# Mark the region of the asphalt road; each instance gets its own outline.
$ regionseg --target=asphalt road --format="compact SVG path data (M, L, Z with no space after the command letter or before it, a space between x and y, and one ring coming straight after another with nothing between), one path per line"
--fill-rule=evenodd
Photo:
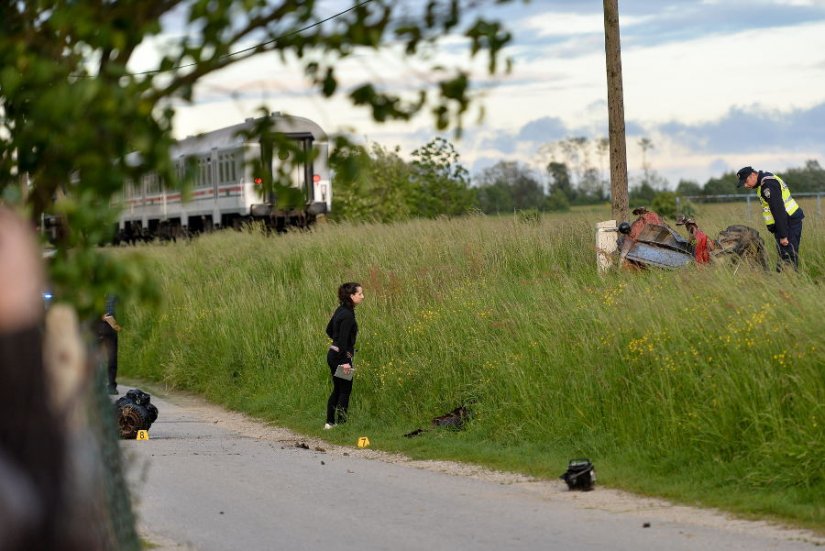
M532 481L517 476L446 464L408 461L369 450L340 448L247 419L190 397L172 396L165 399L152 396L160 413L147 441L122 441L138 515L140 533L158 549L239 550L333 550L337 551L414 550L607 550L614 551L675 550L810 550L825 540L801 531L781 529L764 523L733 520L715 512L676 506L661 501L640 498L599 487L589 493L569 492L561 481Z

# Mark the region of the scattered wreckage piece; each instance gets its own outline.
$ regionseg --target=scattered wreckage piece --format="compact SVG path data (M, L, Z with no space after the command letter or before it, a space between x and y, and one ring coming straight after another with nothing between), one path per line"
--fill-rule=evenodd
M436 417L431 420L431 426L427 429L419 428L403 435L410 438L417 436L433 428L447 428L455 430L461 430L470 417L470 412L466 406L462 405L443 415Z
M131 389L122 397L115 402L115 410L119 433L121 439L136 439L138 431L143 430L149 430L150 426L155 422L158 416L158 412L157 407L150 403L151 396L139 389Z
M768 270L768 258L764 242L755 229L741 225L731 226L720 232L716 240L711 239L699 228L694 219L680 216L676 224L685 226L691 238L687 240L665 223L657 213L640 206L632 212L638 217L633 223L623 222L616 227L614 220L597 224L597 265L602 272L615 265L617 255L619 267L634 268L656 267L677 269L693 263L705 264L717 261L747 261Z
M570 490L591 491L595 485L596 479L595 467L589 459L584 458L570 460L567 471L558 478L564 480Z
M711 252L711 256L715 259L721 260L726 258L741 259L760 266L765 270L769 270L769 265L767 249L758 231L750 227L742 225L732 225L719 233L716 242L717 247Z

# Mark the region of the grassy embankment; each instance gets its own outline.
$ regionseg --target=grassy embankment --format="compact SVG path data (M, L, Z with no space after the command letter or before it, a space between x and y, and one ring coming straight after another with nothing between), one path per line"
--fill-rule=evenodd
M570 458L585 456L595 461L601 484L762 516L773 516L822 530L825 525L825 292L825 226L811 203L803 240L804 267L800 274L780 274L722 267L596 275L593 223L609 217L606 209L594 209L528 222L512 217L480 217L389 225L324 225L309 233L274 237L226 232L182 244L139 249L163 283L164 307L157 313L125 304L121 357L123 374L200 393L210 400L301 431L349 444L367 434L375 447L423 458L449 458L550 478L560 476ZM329 432L321 430L329 384L324 327L334 306L336 285L347 279L362 282L367 299L357 312L361 329L350 423ZM712 235L730 223L750 223L774 246L755 209L749 221L741 204L700 208L700 226ZM473 419L464 432L432 431L411 440L401 436L462 403L472 403Z

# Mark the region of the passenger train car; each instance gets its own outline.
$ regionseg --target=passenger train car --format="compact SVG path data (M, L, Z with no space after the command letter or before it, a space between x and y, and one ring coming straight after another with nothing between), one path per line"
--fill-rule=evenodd
M258 159L271 174L277 173L280 164L286 161L260 141L244 137L263 123L262 119L248 119L243 123L184 139L173 146L172 151L178 176L182 179L189 165L197 168L190 195L184 199L179 190L166 189L156 174L146 175L141 182L127 184L120 198L122 209L118 224L118 241L139 239L170 238L207 231L221 227L238 227L247 221L258 220L280 230L288 226L306 226L312 224L318 215L330 212L332 195L328 153L328 137L319 125L309 119L272 113L270 130L279 135L295 142L302 152L317 152L311 161L296 163L289 176L291 186L300 192L303 198L303 206L289 209L278 206L277 196L264 197L261 174L252 174L252 163Z

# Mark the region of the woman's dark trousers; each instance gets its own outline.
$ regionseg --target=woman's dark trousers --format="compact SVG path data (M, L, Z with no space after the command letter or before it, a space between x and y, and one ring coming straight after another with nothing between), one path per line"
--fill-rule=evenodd
M337 366L341 363L352 363L351 360L341 360L339 354L330 349L327 356L327 362L331 372L332 377L333 389L329 397L327 405L326 422L330 424L343 423L346 421L347 413L352 386L352 381L334 377Z

